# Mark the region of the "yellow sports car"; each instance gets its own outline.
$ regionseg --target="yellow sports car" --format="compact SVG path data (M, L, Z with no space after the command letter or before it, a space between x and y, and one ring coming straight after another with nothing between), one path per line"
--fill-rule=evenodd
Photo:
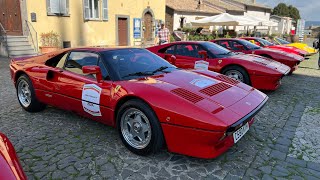
M274 38L274 43L279 44L277 45L282 45L295 47L305 51L308 52L308 55L312 55L318 52L317 51L317 50L313 48L308 46L307 44L303 43L291 43L282 39L278 38Z

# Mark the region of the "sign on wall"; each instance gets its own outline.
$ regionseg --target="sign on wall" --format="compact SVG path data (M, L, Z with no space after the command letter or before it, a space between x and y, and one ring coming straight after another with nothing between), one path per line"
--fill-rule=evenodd
M133 28L134 28L133 30L134 38L137 39L141 38L141 19L139 18L134 18L133 21Z

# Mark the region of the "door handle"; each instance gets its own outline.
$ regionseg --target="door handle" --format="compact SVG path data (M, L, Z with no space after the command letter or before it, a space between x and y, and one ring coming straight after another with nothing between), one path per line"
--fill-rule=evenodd
M5 16L5 13L3 13L3 16Z

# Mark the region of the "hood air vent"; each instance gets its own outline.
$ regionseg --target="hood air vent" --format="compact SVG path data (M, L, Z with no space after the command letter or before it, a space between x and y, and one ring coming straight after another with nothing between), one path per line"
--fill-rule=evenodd
M234 85L236 85L240 82L238 81L233 79L228 77L229 76L222 75L218 75L216 78L220 80L228 83Z
M219 83L208 87L201 90L200 91L200 92L209 96L213 96L232 87L232 86L225 83Z
M196 103L204 99L204 98L198 95L187 90L180 88L178 88L171 91L171 92L191 102Z

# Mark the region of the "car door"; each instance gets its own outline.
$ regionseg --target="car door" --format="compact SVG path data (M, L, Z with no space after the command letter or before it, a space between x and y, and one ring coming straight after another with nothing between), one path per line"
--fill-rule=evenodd
M176 52L175 50L176 61L175 65L178 67L186 69L193 69L195 66L196 61L203 60L203 58L197 53L201 50L203 50L203 49L200 45L194 44L178 44L180 45L176 45Z
M176 45L171 45L173 46L166 47L164 48L159 50L157 54L158 55L169 62L169 63L173 64L173 61L172 63L171 58L167 58L167 57L171 57L171 55L175 55L175 53Z
M62 69L54 74L55 78L52 78L56 85L55 91L58 95L56 101L59 102L59 107L68 110L74 111L82 115L98 121L103 121L107 124L112 125L111 116L112 118L112 113L110 103L110 98L112 83L109 76L106 68L100 55L96 53L83 51L71 51L65 61ZM104 80L100 82L97 82L96 75L89 74L85 74L81 71L83 66L89 66L91 65L95 65L100 67L102 75Z

